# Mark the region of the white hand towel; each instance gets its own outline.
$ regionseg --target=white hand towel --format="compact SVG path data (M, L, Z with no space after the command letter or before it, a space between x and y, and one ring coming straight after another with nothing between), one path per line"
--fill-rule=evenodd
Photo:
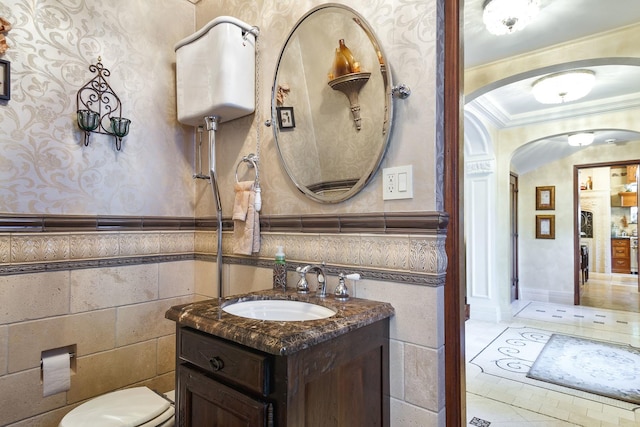
M244 182L237 182L234 186L235 196L232 219L235 220L245 221L248 209L249 201L249 197L253 189L253 181L246 181Z

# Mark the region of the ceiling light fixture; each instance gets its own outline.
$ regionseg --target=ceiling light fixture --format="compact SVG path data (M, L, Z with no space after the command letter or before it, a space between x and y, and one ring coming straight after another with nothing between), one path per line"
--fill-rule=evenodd
M539 0L485 0L483 7L483 20L489 32L496 35L500 35L509 34L521 30L532 21L539 11Z
M550 74L535 81L532 86L533 95L538 102L545 104L559 104L577 100L587 95L593 87L595 79L595 74L592 70L580 69Z
M568 134L568 141L569 145L574 146L586 146L590 144L594 141L595 136L593 132L580 132L582 133Z

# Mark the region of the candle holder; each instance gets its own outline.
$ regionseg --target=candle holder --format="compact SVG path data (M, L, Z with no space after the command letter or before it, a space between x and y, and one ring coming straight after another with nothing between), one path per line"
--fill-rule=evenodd
M120 150L122 138L128 134L129 130L129 126L131 122L129 119L118 117L110 117L111 125L111 129L113 133L116 138L116 149Z
M79 128L84 131L84 145L89 146L89 136L92 132L114 136L116 150L121 151L122 140L128 133L131 120L121 116L121 103L119 98L108 83L106 77L110 76L110 71L103 67L100 56L97 63L89 66L90 71L96 73L95 77L85 84L77 93L77 120Z

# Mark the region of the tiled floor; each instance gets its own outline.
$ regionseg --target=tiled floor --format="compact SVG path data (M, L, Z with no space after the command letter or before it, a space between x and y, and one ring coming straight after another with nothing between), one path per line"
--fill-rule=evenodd
M590 277L586 284L582 287L581 298L581 305L586 306L605 308L616 310L640 312L640 292L638 292L638 275L616 275L596 273L590 273Z
M467 414L468 426L512 427L572 426L598 427L613 426L640 426L640 407L628 404L614 405L596 398L578 397L571 394L486 374L476 364L467 363ZM471 360L508 327L530 327L548 331L608 341L626 343L640 347L640 314L579 306L566 306L534 302L523 302L512 311L517 314L509 321L498 324L471 320L466 322L466 348L467 362Z

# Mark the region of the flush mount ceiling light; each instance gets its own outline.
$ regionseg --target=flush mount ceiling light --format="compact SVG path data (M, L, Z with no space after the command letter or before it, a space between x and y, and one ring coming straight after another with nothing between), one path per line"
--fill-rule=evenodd
M573 101L581 98L587 95L592 89L595 79L595 73L590 70L583 69L581 70L574 70L550 74L535 81L532 88L533 94L537 101L544 104L558 104Z
M574 146L586 146L590 144L594 141L595 136L593 132L580 132L582 133L568 134L568 141L569 145Z
M489 32L496 35L502 35L512 33L523 29L535 17L539 10L539 0L485 0L483 7L483 20Z

